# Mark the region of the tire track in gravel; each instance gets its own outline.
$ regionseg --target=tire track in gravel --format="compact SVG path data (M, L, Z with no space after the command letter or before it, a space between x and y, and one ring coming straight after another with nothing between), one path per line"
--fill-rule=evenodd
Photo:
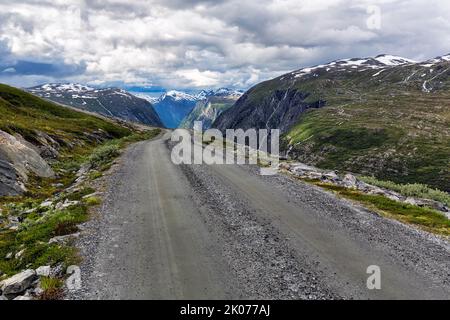
M328 194L284 176L260 177L252 166L174 165L170 159L169 134L163 138L139 143L129 147L122 157L118 170L109 178L109 186L99 217L86 223L83 234L78 243L85 261L81 265L84 287L80 292L72 293L69 297L80 299L305 299L405 299L428 298L449 299L448 277L450 256L447 242L357 208ZM366 267L376 263L382 267L382 290L366 290Z

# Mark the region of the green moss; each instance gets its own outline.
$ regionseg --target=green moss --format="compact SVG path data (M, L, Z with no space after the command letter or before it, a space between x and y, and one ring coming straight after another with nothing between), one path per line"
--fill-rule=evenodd
M101 199L97 197L93 196L91 197L87 197L89 198L85 199L85 202L87 206L95 206L101 204Z

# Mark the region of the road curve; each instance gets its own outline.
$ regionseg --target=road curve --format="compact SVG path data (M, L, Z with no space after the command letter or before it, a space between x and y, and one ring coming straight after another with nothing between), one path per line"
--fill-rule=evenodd
M83 288L70 297L78 299L320 299L450 299L450 250L447 242L394 221L385 219L312 187L283 176L263 177L257 175L254 169L235 165L212 166L200 165L175 165L171 162L167 134L155 140L138 143L127 149L118 169L110 179L110 184L100 216L87 223L84 234L79 243L84 260L82 271ZM375 264L381 268L382 290L368 290L366 286L366 268Z

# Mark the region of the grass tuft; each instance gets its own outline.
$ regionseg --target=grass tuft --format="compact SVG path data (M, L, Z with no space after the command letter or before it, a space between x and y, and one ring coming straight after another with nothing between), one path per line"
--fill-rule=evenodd
M40 300L58 300L62 299L63 295L63 284L62 280L55 278L45 277L41 277L40 281L40 285L43 290L43 292L39 297Z

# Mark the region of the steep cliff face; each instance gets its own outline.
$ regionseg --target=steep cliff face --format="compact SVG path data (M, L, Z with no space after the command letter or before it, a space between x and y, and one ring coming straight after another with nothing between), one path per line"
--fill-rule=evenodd
M307 101L309 94L296 89L287 88L274 90L266 95L259 99L253 99L251 90L240 98L233 107L220 115L214 123L214 127L223 131L228 128L240 128L245 129L254 128L263 129L278 128L283 133L287 132L294 124L298 122L299 116L308 109L323 107L327 102L323 100L311 101Z

